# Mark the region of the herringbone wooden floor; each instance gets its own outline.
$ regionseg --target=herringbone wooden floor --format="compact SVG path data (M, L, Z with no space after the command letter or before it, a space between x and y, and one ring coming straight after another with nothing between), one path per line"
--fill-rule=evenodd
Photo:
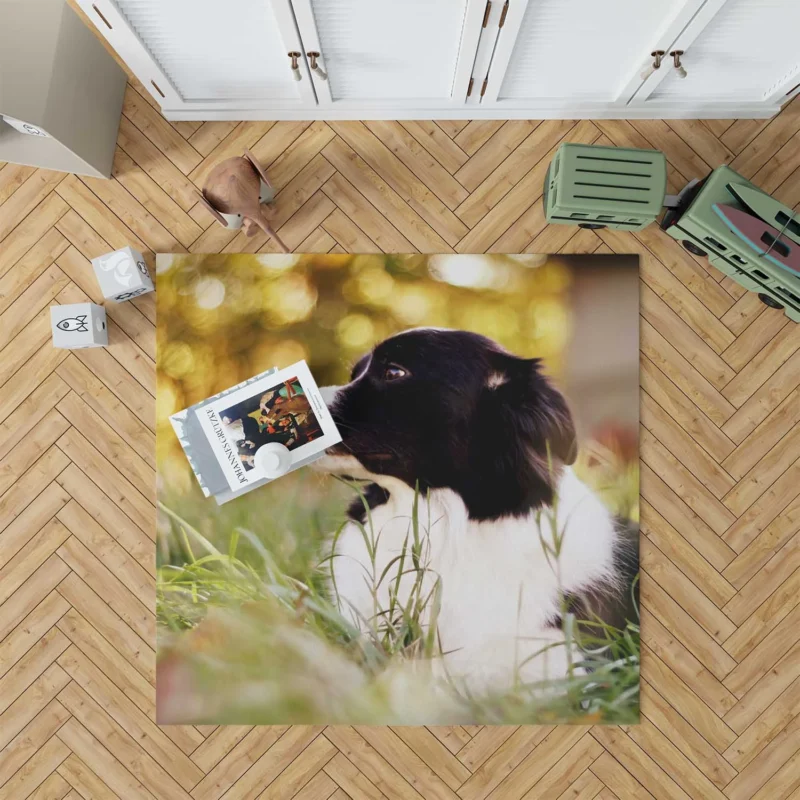
M652 227L639 234L545 226L540 195L544 172L557 144L565 140L661 148L669 157L671 190L725 161L791 206L800 203L800 100L772 121L257 122L167 123L135 83L128 87L112 181L90 180L7 164L0 169L0 772L1 798L170 798L204 800L252 798L429 798L439 800L672 798L781 800L800 796L800 329ZM641 382L643 679L641 725L633 727L279 728L155 726L154 719L154 296L108 307L110 347L69 353L51 348L48 305L100 297L87 258L126 244L151 252L271 250L271 242L226 233L196 202L195 190L214 163L247 147L266 165L278 190L276 228L296 251L633 252L641 254Z

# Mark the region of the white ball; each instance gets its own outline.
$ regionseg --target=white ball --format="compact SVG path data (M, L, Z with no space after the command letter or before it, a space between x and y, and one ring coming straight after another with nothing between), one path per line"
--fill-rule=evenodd
M256 468L262 471L265 477L272 479L280 477L288 472L291 466L292 459L290 450L283 444L276 442L270 442L260 447L256 450L254 459Z

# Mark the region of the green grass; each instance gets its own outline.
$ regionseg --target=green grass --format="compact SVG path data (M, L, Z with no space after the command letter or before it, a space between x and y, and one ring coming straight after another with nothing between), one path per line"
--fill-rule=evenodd
M629 723L638 721L639 653L638 617L619 630L595 620L579 620L564 607L562 617L573 668L568 679L529 686L518 680L511 691L475 696L451 681L435 678L429 667L441 655L435 624L444 588L427 566L429 523L425 498L418 494L404 548L382 574L372 569L373 615L355 627L349 608L343 608L333 583L330 552L344 525L341 510L354 495L362 497L358 486L303 471L209 515L210 503L198 503L196 497L177 497L161 504L157 606L159 629L159 720L250 724L334 722L413 724L598 722ZM635 515L639 479L608 457L582 469L611 507ZM374 553L377 538L369 514L361 530L368 552ZM400 575L412 577L408 600L402 603L398 591ZM380 607L377 590L386 583L390 600L385 608ZM557 570L559 538L555 546L549 554Z

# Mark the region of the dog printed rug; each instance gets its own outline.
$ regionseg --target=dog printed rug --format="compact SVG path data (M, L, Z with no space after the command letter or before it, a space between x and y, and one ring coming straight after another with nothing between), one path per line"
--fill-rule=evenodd
M639 278L636 255L160 255L157 260L158 335L157 446L159 511L157 533L158 721L163 724L369 724L414 725L598 723L631 724L639 719L638 519ZM315 462L221 505L203 494L168 417L274 367L281 369L305 360L341 438ZM242 429L239 458L254 460L263 435L285 436L299 442L316 424L302 389L284 382L258 407L232 407L224 421L230 433Z

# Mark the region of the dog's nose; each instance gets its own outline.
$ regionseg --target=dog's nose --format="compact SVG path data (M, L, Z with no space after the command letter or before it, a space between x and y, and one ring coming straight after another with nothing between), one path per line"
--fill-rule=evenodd
M336 399L336 397L341 387L339 386L325 386L320 388L320 393L323 400L328 408L331 409Z

